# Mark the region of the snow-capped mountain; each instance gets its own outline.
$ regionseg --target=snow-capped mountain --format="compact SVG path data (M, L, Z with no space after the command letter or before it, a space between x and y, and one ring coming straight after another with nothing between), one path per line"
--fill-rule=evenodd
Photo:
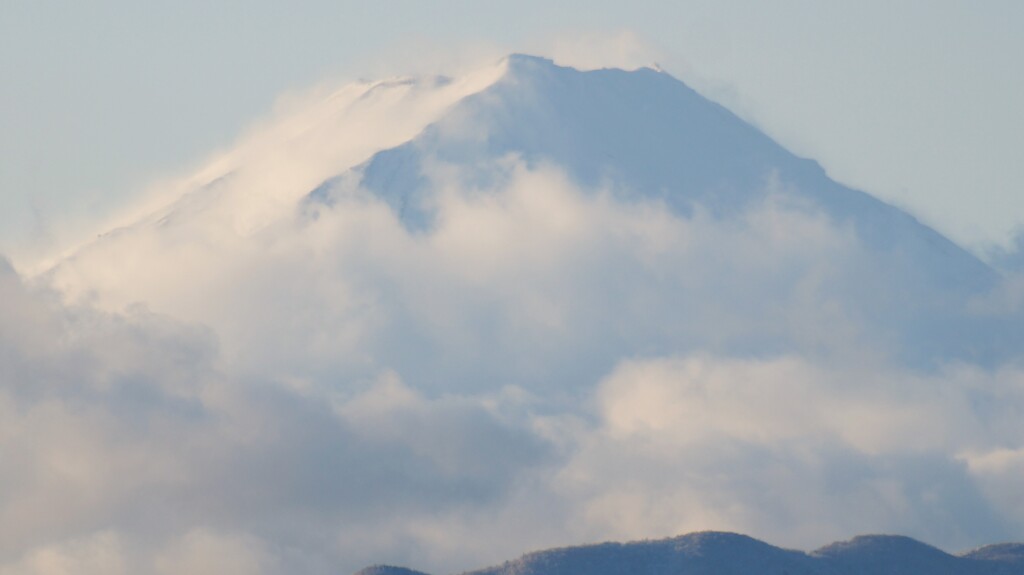
M992 273L987 266L911 216L868 195L833 182L815 161L796 157L761 132L666 73L646 67L631 72L607 69L584 72L556 65L549 59L515 54L504 61L505 71L491 85L460 100L409 142L378 152L359 168L362 185L387 200L410 228L429 225L431 185L423 165L436 162L471 167L471 183L485 189L500 172L498 163L512 153L530 164L549 163L564 168L576 182L589 189L611 186L628 197L661 199L679 213L688 215L697 205L720 216L735 215L777 188L791 190L840 224L852 224L863 241L886 252L906 251L905 256L928 270L929 278L945 288L974 290L992 286ZM314 196L329 196L329 185L314 192Z
M20 573L50 557L115 560L128 572L157 572L195 557L225 559L239 573L337 573L380 562L408 564L439 574L489 564L522 551L593 540L633 540L708 529L739 531L802 549L865 532L903 533L951 549L1021 538L1024 515L1019 486L1024 467L1024 285L1009 266L999 273L900 209L833 181L815 162L795 156L749 124L658 69L577 71L538 57L512 56L465 75L362 82L294 99L202 170L158 190L157 199L27 282L0 260L0 407L4 433L32 437L34 449L0 453L14 462L2 473L8 499L0 571ZM1018 546L988 547L958 558L904 539L861 538L804 555L735 535L703 534L673 540L540 553L487 573L575 572L598 561L631 572L765 565L779 573L846 574L903 562L921 573L1020 565ZM369 575L414 575L381 566Z
M816 304L848 317L863 330L881 330L886 350L923 367L957 359L992 364L1018 349L1023 337L1020 325L977 310L997 282L998 274L972 255L901 210L829 179L816 162L794 156L761 132L666 73L652 69L578 71L539 57L514 55L463 78L427 77L352 84L267 125L233 150L175 188L178 199L99 238L59 264L50 274L65 293L84 295L101 304L119 307L141 300L157 310L204 323L232 322L202 305L212 287L234 282L223 277L252 257L245 270L274 275L274 262L265 255L307 240L319 217L338 213L337 203L359 201L386 205L411 238L445 237L438 220L457 216L443 213L453 188L462 200L480 203L506 187L519 175L538 170L556 172L586 197L607 199L627 208L666 208L668 216L684 221L706 221L722 227L747 225L750 217L782 218L764 212L772 209L833 231L847 253L826 264L834 269L811 281L831 284L814 290L828 293ZM618 344L622 350L710 347L776 352L800 345L774 330L741 329L704 342L698 334ZM744 313L766 314L778 304L763 308L752 294L706 296L681 292L656 303L665 308L704 298L701 308L759 307ZM787 267L767 245L762 260L750 266L779 267L754 283L783 283ZM183 264L205 279L201 285L180 280ZM717 267L715 245L702 248L711 268ZM123 269L142 270L126 277ZM736 320L716 319L723 326Z

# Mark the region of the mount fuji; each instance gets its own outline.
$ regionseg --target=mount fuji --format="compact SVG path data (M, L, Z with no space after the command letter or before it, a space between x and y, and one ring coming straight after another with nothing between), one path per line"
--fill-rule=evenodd
M139 301L181 317L233 329L230 319L194 303L212 297L206 290L245 254L301 234L337 205L357 198L386 205L410 238L436 237L445 215L445 194L456 188L462 198L484 200L525 172L551 170L589 198L604 198L623 206L659 206L676 219L736 226L765 209L806 216L855 243L853 258L833 262L821 291L830 291L817 305L837 312L884 342L885 351L923 368L959 360L993 366L1015 353L1024 341L1022 324L984 310L1001 276L986 264L902 210L833 181L816 162L793 155L763 133L663 71L648 68L581 71L538 57L514 54L491 66L457 79L445 77L408 78L352 84L274 122L172 189L170 203L103 235L57 264L48 274L64 292L117 308ZM801 345L776 330L741 329L709 338L696 334L655 335L647 328L642 339L615 342L618 352L661 353L697 348L730 350L750 354L779 353ZM750 294L688 294L680 290L657 301L661 307L688 307L701 297L700 308L740 309L758 315L770 314L780 303ZM167 285L182 284L175 265L153 266L153 262L186 261L208 280L205 286L185 285L168 294ZM786 265L753 281L785 284ZM147 270L141 274L109 273L112 260L120 268ZM767 251L758 266L777 265ZM271 275L273 262L252 262ZM704 255L714 261L716 246L707 245Z
M590 541L648 541L538 553L478 573L577 573L594 563L622 565L622 571L746 572L763 564L778 573L928 572L1019 573L1020 546L1002 544L957 557L905 538L862 537L808 554L778 549L730 531L806 549L861 533L901 533L951 550L1020 539L1024 529L1020 481L1024 467L1024 281L1009 267L998 271L899 208L832 180L817 162L796 156L756 128L658 68L577 70L540 57L513 55L463 74L361 81L284 98L273 114L193 173L154 187L142 205L28 278L0 260L0 436L19 438L1 445L0 573L30 573L32 564L99 565L79 572L193 572L338 573L385 561L450 574L533 550ZM655 538L710 529L718 531L661 541ZM415 573L378 566L370 575Z

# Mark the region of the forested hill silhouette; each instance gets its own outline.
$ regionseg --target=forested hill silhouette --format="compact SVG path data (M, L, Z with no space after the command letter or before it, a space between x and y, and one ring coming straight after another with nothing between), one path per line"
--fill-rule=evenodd
M622 543L607 543L554 549L530 553L499 565L469 572L462 575L819 575L1024 575L1024 544L995 544L957 555L951 554L908 537L889 535L868 535L830 544L811 552L783 549L744 535L724 532L699 532L668 539ZM403 567L375 566L360 571L355 575L426 575Z

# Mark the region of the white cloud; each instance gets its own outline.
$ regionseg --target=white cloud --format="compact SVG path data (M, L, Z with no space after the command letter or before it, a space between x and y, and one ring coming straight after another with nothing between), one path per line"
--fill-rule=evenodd
M248 536L232 536L201 528L197 528L191 531L166 549L162 550L155 560L155 572L164 575L192 574L201 575L256 575L273 572L275 560L263 550L260 542Z
M132 572L127 569L121 543L117 535L109 532L100 532L95 534L60 544L55 544L38 547L30 550L16 564L0 565L0 574L7 575L122 575Z
M15 573L112 572L230 572L247 573L322 572L374 562L371 549L348 543L340 535L356 524L371 534L407 520L423 524L444 509L493 506L521 473L548 461L546 442L517 423L515 393L480 398L457 396L429 399L407 387L391 372L369 382L323 382L315 388L282 385L222 372L213 341L203 332L139 310L130 316L60 306L55 299L27 288L8 269L0 279L9 298L0 303L5 328L50 326L43 338L21 340L21 349L6 348L0 382L0 456L5 462L0 510L0 566ZM27 318L12 312L30 310Z
M1021 518L1002 512L1018 499L1006 483L1014 476L1015 451L972 457L966 467L956 454L1006 442L1017 444L1024 440L1019 411L1024 404L1024 375L1019 370L995 374L963 369L926 377L878 364L857 371L788 357L760 361L704 356L626 361L599 386L596 407L601 418L597 429L582 440L580 450L561 473L562 491L569 497L581 493L580 520L605 537L636 538L710 527L746 531L783 544L805 547L851 533L884 530L906 532L943 546L964 546L972 538L1004 538Z
M409 137L400 127L421 123L470 87L453 87L438 99L413 97L416 88L397 82L378 95L410 104L388 133L358 149L340 149L319 126L373 91L365 86L338 108L328 103L261 129L202 177L182 184L195 193L149 219L110 234L28 285L6 266L0 266L0 518L0 568L13 572L121 572L327 573L385 561L445 572L473 567L537 547L614 538L656 537L705 528L734 529L807 548L862 531L900 531L946 546L965 546L1022 534L1024 511L1014 489L1024 435L1024 380L1012 348L993 362L968 363L964 345L986 345L974 335L1020 317L935 292L905 267L906 254L879 254L851 225L840 225L767 173L763 198L726 217L698 205L685 214L656 199L637 199L611 182L587 188L556 167L514 155L464 170L428 157L422 175L434 191L423 199L431 224L414 230L389 203L360 186L351 172L296 206L304 193L363 159L368 150ZM202 191L195 186L216 174L225 178ZM372 135L357 121L350 136Z
M625 354L659 345L677 348L712 342L724 345L761 345L770 338L811 340L838 353L859 322L829 290L856 288L835 259L863 259L851 231L832 228L826 218L777 196L738 220L724 222L700 212L687 219L673 214L658 202L621 202L610 191L593 193L577 188L565 175L549 167L531 170L514 160L500 168L508 173L507 183L495 192L462 187L461 176L439 171L438 228L426 234L409 233L384 203L358 191L340 196L333 208L314 207L315 217L299 215L245 241L221 237L214 246L201 242L169 243L162 226L136 228L86 250L56 270L57 285L114 311L140 300L158 312L211 326L221 337L226 356L246 368L272 374L354 373L366 376L383 367L421 375L427 384L451 386L481 378L502 378L503 383L522 384L521 378L550 380L552 373L516 374L514 366L536 361L558 366L552 355L580 354L592 357L618 345ZM839 317L826 332L815 326L823 312ZM588 371L582 384L606 371L612 358ZM767 299L777 303L775 310L757 303ZM470 376L465 370L493 370Z

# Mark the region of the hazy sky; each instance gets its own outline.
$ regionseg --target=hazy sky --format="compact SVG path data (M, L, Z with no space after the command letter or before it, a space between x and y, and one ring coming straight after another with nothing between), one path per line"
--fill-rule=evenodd
M951 551L1024 536L1024 241L1001 254L1005 273L996 273L914 223L827 182L811 166L777 150L662 74L573 71L539 58L498 58L509 51L543 52L579 66L659 64L765 129L798 154L819 158L836 179L896 202L974 248L1007 238L1024 217L1022 161L1021 3L950 3L672 2L474 2L278 3L0 2L0 575L253 575L350 573L372 563L404 564L443 574L496 563L532 549L597 541L657 538L705 529L737 530L791 548L809 549L861 533L903 533ZM157 194L175 199L34 274L32 258L95 228L113 212ZM454 80L339 84L347 80L438 68L455 70ZM665 197L667 186L727 192Z
M633 60L656 57L665 68L759 125L797 153L819 159L835 178L899 204L971 248L1008 240L1014 227L1024 223L1024 161L1024 74L1019 73L1019 57L1024 51L1024 4L1012 0L864 2L636 1L383 1L379 2L315 1L292 3L249 1L146 3L123 1L63 2L4 0L0 12L0 251L16 254L68 239L157 179L186 172L211 153L229 146L248 125L268 113L280 95L321 82L389 73L509 51L594 50L609 54L625 50Z

